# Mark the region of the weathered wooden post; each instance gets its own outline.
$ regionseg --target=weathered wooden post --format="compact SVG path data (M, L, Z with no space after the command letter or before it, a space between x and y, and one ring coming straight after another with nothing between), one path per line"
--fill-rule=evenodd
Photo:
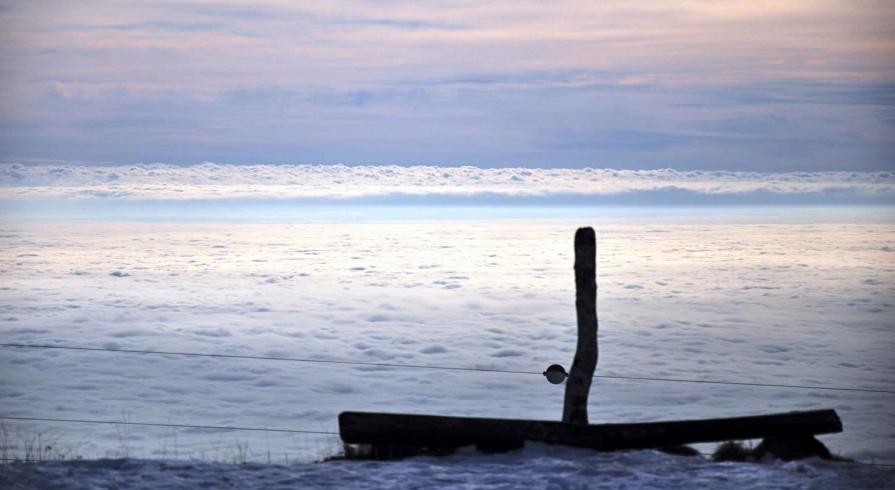
M577 350L567 379L562 422L530 420L438 416L433 415L343 412L339 416L340 435L349 457L386 459L423 454L448 454L455 448L472 445L487 451L500 451L520 448L528 440L608 451L653 448L673 448L685 444L763 438L762 442L748 457L760 460L767 453L786 460L814 456L831 459L830 452L813 435L842 432L842 423L834 410L818 410L729 418L636 423L588 424L587 401L598 358L596 299L596 243L594 230L588 227L578 229L574 239L575 251L576 305L578 335ZM543 373L549 382L559 385L565 378L565 369L555 363Z
M588 425L587 404L589 392L598 358L597 332L598 322L596 311L596 249L595 232L591 227L577 229L574 240L575 254L575 261L574 265L576 288L577 338L578 338L576 351L566 386L562 422Z

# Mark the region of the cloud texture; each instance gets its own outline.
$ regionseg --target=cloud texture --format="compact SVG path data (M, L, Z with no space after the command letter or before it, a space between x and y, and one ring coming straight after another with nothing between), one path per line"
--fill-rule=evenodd
M729 2L683 1L610 1L370 2L195 1L181 2L88 0L74 3L8 0L0 2L0 157L13 160L54 159L124 163L155 161L182 163L210 160L227 163L268 162L375 163L507 166L714 169L776 171L827 170L890 170L895 168L895 65L893 61L895 10L891 2L868 0L842 2L826 0Z
M644 204L745 204L809 202L813 204L870 203L895 203L895 174L884 172L867 173L847 172L758 173L754 172L650 170L498 168L420 166L270 165L228 165L207 162L191 166L160 164L113 166L0 164L0 191L5 199L53 198L84 200L149 201L181 201L274 200L312 204L444 205L467 204L541 205Z

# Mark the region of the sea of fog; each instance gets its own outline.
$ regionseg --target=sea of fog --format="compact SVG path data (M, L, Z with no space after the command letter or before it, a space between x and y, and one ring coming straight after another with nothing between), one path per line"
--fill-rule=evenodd
M865 462L895 465L895 394L822 389L818 387L895 391L895 173L816 172L776 173L647 170L307 165L85 165L53 162L42 164L0 163L0 343L105 349L92 351L0 346L0 457L86 458L81 462L0 465L0 486L190 487L199 485L381 487L398 482L426 486L632 487L669 486L836 488L877 487L892 478L891 468L817 461L752 465L723 464L644 451L605 454L536 445L505 455L478 455L468 451L443 459L418 458L400 463L350 462L304 464L339 452L337 413L354 410L559 420L564 387L550 385L539 373L552 362L570 366L576 342L572 238L578 226L594 226L598 242L599 375L805 386L797 388L596 378L589 399L590 422L652 421L834 408L844 421L844 433L820 437L834 452ZM219 357L122 353L107 350L142 350L333 361L329 363ZM105 421L113 424L36 421L23 418ZM421 366L513 371L518 373L427 369ZM246 431L219 427L283 429L311 433ZM169 425L216 426L220 428L177 428ZM244 460L263 466L228 466Z
M551 363L570 364L576 343L572 237L578 225L597 229L600 356L596 374L893 390L895 341L895 215L886 207L542 208L427 208L342 208L330 216L281 213L189 216L183 211L171 218L138 216L57 218L5 215L0 226L0 336L3 342L497 369L538 373ZM344 410L358 410L557 420L561 413L564 387L551 385L540 375L19 348L0 348L0 411L7 416L337 431L337 414ZM845 432L820 438L835 452L864 461L895 462L895 413L892 394L609 379L596 379L588 406L592 423L731 416L834 407L843 419ZM20 455L35 434L69 456L268 461L278 463L315 460L338 451L336 435L3 421L6 455Z

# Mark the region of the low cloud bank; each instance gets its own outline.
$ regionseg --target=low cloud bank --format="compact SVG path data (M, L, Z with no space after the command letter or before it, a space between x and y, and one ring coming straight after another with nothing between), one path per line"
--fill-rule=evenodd
M817 172L771 173L708 171L581 169L496 168L421 166L269 165L226 165L206 162L194 165L143 164L123 166L101 166L66 164L27 165L16 163L0 164L0 191L6 200L37 199L140 201L239 201L287 203L297 205L528 206L661 205L860 204L895 204L895 172Z

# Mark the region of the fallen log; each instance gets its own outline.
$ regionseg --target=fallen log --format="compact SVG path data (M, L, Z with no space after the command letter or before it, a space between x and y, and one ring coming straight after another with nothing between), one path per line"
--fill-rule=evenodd
M497 450L521 447L527 440L607 451L616 450L658 448L688 444L764 438L769 437L783 439L842 432L842 423L834 410L814 410L764 415L727 418L636 423L582 425L548 421L356 412L344 412L339 415L340 437L347 444L356 444L409 446L439 450L474 445L480 448Z

